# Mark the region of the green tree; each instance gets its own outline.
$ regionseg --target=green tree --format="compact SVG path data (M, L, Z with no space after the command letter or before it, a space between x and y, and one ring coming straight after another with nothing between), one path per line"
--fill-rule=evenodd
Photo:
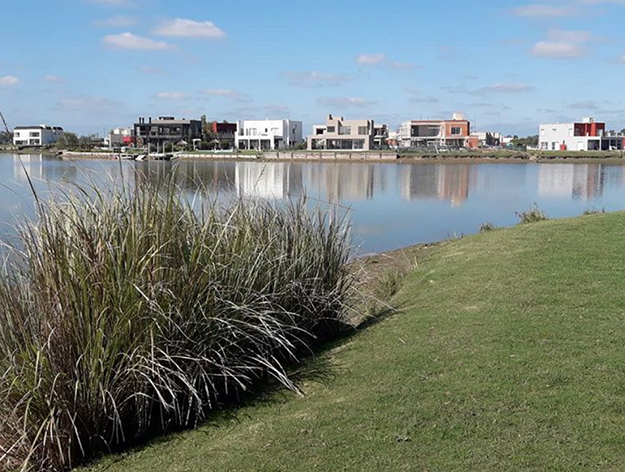
M79 148L79 140L76 134L70 132L66 132L56 141L56 147L59 149L64 149L68 150L75 149Z

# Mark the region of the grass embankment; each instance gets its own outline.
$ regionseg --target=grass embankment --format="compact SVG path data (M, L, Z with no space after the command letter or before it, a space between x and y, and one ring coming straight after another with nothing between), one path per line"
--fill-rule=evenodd
M619 213L523 225L444 243L428 250L428 256L408 277L394 301L400 312L327 351L315 365L328 374L324 381L309 380L302 385L304 398L287 393L213 419L198 431L182 434L123 457L110 457L91 470L150 472L157 470L188 471L403 471L622 470L625 457L625 214Z

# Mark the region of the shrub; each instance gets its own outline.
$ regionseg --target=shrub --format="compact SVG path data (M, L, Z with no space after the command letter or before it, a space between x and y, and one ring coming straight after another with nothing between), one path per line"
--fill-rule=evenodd
M156 434L197 425L220 402L246 391L253 382L271 377L295 390L285 371L285 364L299 360L316 340L329 336L342 326L353 281L345 265L350 255L348 235L343 221L323 212L307 212L303 201L279 207L267 203L240 201L222 208L213 203L190 204L169 181L161 186L149 185L130 190L118 187L103 194L92 188L39 206L38 220L20 227L20 247L12 250L0 282L0 410L0 469L58 470L70 468L95 455L132 444Z
M606 212L605 208L602 208L602 210L598 210L598 209L593 208L591 209L586 209L583 213L584 216L592 215L602 213L606 213Z
M487 223L482 223L479 228L480 233L482 233L494 230L496 228L494 224L490 222L485 222Z
M530 209L521 212L517 212L516 215L519 219L521 224L525 224L538 222L548 220L548 215L544 212L540 210L537 204L534 204Z

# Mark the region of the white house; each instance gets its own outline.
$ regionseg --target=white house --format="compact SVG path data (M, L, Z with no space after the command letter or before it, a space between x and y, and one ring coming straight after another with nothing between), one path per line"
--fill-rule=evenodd
M287 148L303 142L303 125L301 121L285 120L246 120L237 122L237 131L235 137L235 148L242 150L271 150Z
M541 124L539 128L539 149L553 151L582 151L623 149L623 136L610 136L606 134L606 124L603 122L597 122L592 118L584 118L581 122L567 123Z
M107 138L105 138L105 146L112 148L117 147L130 146L134 141L134 129L129 127L123 127L119 128L116 128L110 131Z
M18 126L14 128L13 139L13 144L17 146L39 146L52 145L65 133L61 127L55 127L47 125L39 125L37 126Z

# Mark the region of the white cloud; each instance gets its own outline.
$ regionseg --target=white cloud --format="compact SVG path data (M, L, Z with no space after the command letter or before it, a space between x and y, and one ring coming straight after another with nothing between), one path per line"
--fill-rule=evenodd
M589 41L594 37L590 31L580 30L573 30L551 29L548 33L548 39L554 41L558 41L580 43Z
M583 57L587 52L586 48L575 43L563 41L540 41L535 44L531 50L531 54L537 57L548 58L559 58L561 59Z
M356 62L361 65L368 66L386 66L401 69L406 69L415 68L414 64L407 63L394 61L384 54L378 53L374 54L361 54L356 57Z
M177 92L161 92L156 94L156 98L158 99L165 100L183 100L188 98L188 97L185 93Z
M325 98L318 98L317 103L323 106L330 107L344 108L363 107L367 107L375 104L377 102L359 97L327 97Z
M108 46L117 49L142 50L164 50L173 49L170 45L162 41L158 41L138 36L128 32L115 35L108 35L103 38L103 43Z
M208 21L202 22L186 19L181 19L179 18L165 23L153 30L153 34L163 36L204 38L217 39L224 38L227 34L212 22Z
M65 81L66 80L62 77L57 75L53 75L52 74L44 76L44 79L49 82L56 83L64 83Z
M206 89L201 91L201 93L208 95L221 97L232 98L236 99L241 98L241 94L237 91L226 89Z
M565 17L574 16L578 14L580 10L576 5L571 5L565 6L561 5L539 4L530 4L518 7L512 10L512 12L515 16L540 19Z
M0 86L13 86L19 83L20 79L14 76L9 75L9 76L0 77Z
M113 17L96 20L92 22L95 26L115 28L125 28L133 26L137 23L137 19L129 16L118 15Z
M345 74L341 75L335 75L314 71L300 72L292 71L284 73L289 79L290 85L300 87L310 87L337 86L349 81L353 78Z
M356 63L363 65L375 65L380 64L388 60L385 54L360 54L356 59Z
M521 93L530 91L534 89L532 86L526 84L520 83L500 83L478 89L476 92L481 94L488 93Z

